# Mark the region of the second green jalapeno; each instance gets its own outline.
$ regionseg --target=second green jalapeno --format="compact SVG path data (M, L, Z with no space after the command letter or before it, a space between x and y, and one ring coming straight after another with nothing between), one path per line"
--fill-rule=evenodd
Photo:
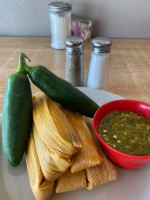
M66 81L58 77L50 71L45 67L40 65L39 66L31 67L25 64L25 60L24 62L24 67L26 72L29 76L32 82L39 88L49 97L56 101L65 107L72 110L89 117L93 117L94 114L99 107L94 101L75 87L73 85Z

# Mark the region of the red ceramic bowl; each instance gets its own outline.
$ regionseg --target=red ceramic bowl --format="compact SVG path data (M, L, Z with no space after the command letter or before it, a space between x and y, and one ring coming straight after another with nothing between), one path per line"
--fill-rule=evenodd
M134 100L116 100L107 103L101 106L96 112L94 116L93 122L94 130L98 139L99 139L101 146L103 150L110 160L111 160L116 164L121 167L128 169L136 169L141 168L146 165L150 163L150 156L136 156L123 153L117 150L116 150L108 145L103 140L100 136L99 129L99 125L103 117L109 113L113 111L131 111L136 113L141 114L150 120L150 105L146 104L146 103Z

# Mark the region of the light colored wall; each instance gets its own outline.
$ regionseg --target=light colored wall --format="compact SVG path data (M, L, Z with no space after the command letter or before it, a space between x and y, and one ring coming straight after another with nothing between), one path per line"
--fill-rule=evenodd
M68 0L72 5L73 9L72 13L77 16L87 18L93 20L94 23L93 28L93 36L105 36L113 38L150 38L150 0ZM50 0L0 0L0 36L49 36L49 21L47 5L52 1Z

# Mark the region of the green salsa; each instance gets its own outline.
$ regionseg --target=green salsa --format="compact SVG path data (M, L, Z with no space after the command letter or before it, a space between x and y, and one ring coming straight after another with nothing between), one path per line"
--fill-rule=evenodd
M150 155L150 120L147 119L143 116L139 114L131 112L125 111L114 111L105 116L102 120L99 127L99 132L102 139L109 145L115 149L121 152L128 154L139 156L143 156Z

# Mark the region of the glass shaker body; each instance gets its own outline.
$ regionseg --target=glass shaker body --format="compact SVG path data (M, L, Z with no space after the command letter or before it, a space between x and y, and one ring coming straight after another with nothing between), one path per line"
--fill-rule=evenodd
M83 44L84 40L80 37L76 36L73 36L69 37L65 40L66 44L66 60L65 75L65 79L69 82L75 86L84 86L84 69L83 52Z
M105 90L107 90L108 82L109 64L109 60L111 47L112 43L108 38L99 37L92 39L93 50L92 48L91 58L89 66L89 69L87 81L87 87L92 88L97 88Z
M73 84L75 86L84 86L84 68L83 53L74 53L66 52L66 60L65 75L65 79L69 82Z
M107 90L108 80L109 64L109 53L105 53L97 54L93 52L91 54L91 58L89 68L89 70L87 82L87 87L92 88L99 88L105 90Z
M71 35L71 6L69 3L63 2L54 2L50 4L49 5L49 11L50 23L51 41L51 47L55 49L65 49L65 39L69 36Z

